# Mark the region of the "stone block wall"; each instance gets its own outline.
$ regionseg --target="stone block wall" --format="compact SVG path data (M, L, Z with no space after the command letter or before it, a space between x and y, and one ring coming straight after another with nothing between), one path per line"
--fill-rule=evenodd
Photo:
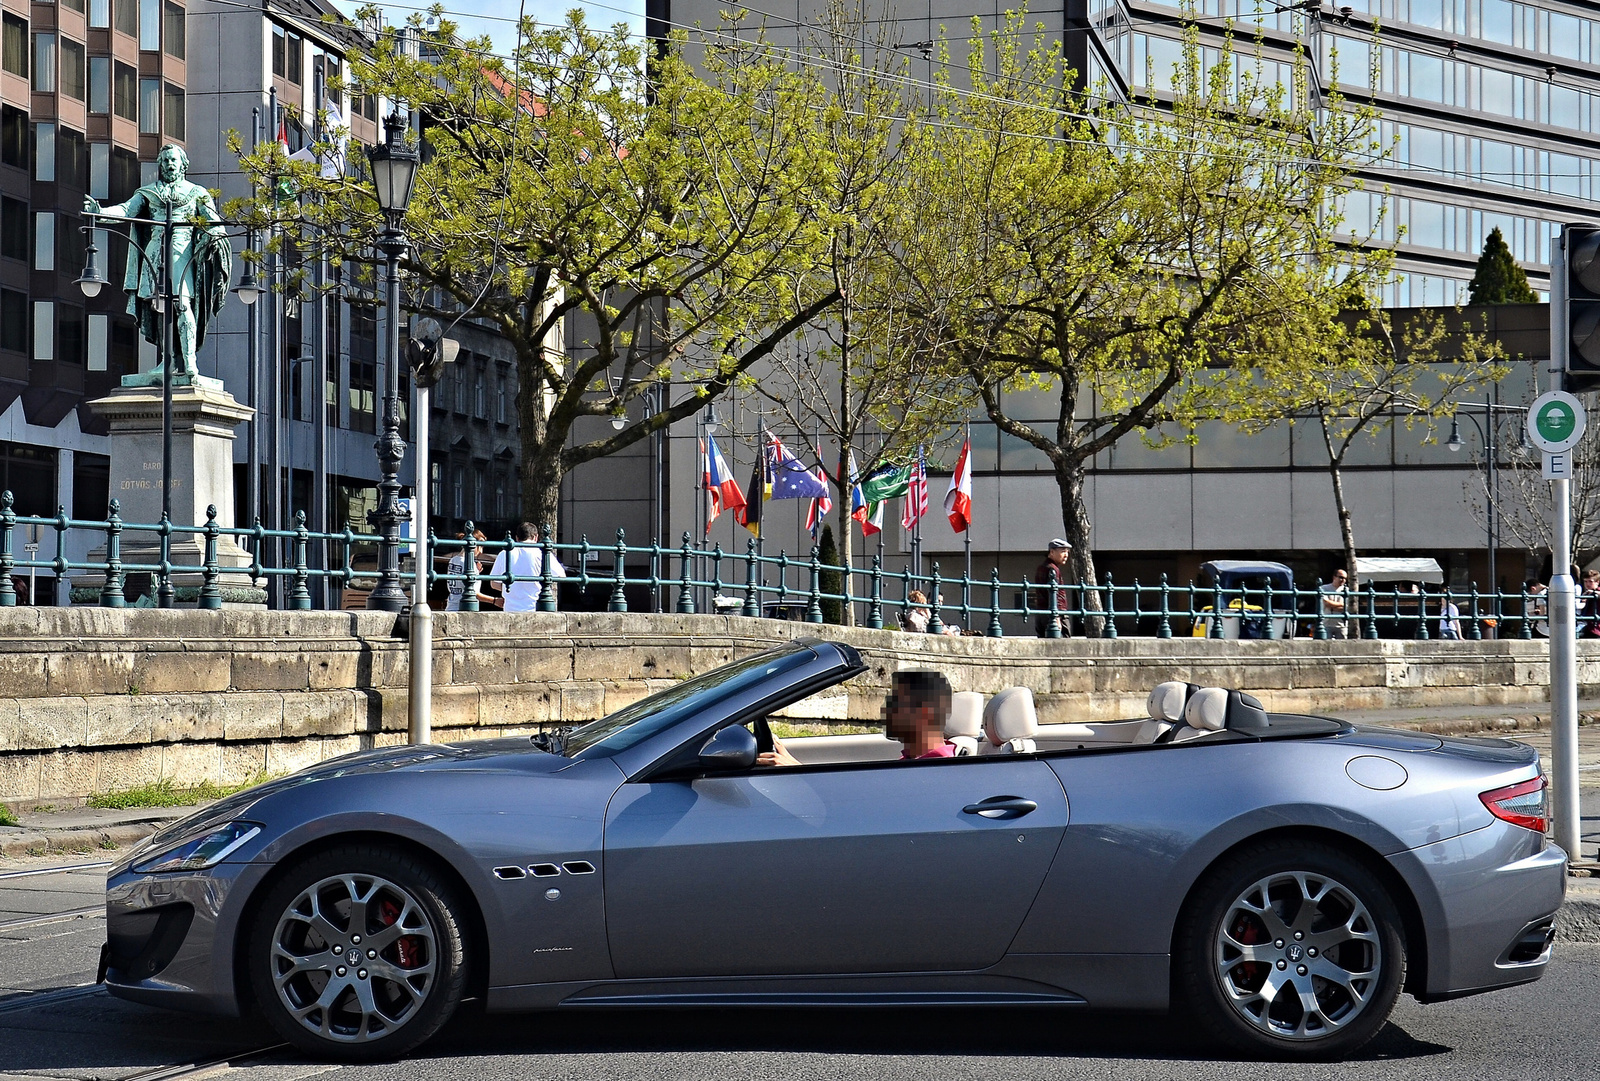
M1171 678L1251 690L1273 709L1316 712L1429 705L1528 704L1547 699L1547 644L1541 641L1448 642L1358 641L1065 640L954 638L707 615L485 612L436 614L433 725L439 741L526 733L545 723L578 723L602 716L680 679L797 635L818 634L861 648L872 668L811 711L817 719L877 721L891 670L931 666L946 672L956 688L991 692L1017 684L1033 689L1044 723L1141 715L1149 687ZM404 742L407 718L405 621L383 613L0 608L0 802L65 801L169 777L180 783L234 783L262 773L279 774L346 752ZM1580 645L1580 684L1600 686L1600 647Z

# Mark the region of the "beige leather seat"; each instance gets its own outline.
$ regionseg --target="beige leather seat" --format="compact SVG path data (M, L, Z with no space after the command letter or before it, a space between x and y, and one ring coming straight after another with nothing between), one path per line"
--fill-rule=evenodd
M1147 710L1150 718L1137 729L1131 742L1135 745L1152 744L1181 724L1191 688L1189 684L1181 681L1168 681L1157 685L1147 698Z
M978 754L979 742L983 735L984 696L977 692L963 691L953 693L950 713L942 731L946 739L955 746L957 756L973 756Z
M1184 708L1184 726L1176 731L1170 742L1177 743L1199 738L1208 734L1225 729L1229 702L1229 692L1223 688L1207 687L1196 690L1190 694Z
M1025 687L1012 687L1001 691L993 697L983 711L984 731L990 746L990 753L1034 753L1036 749L1035 737L1038 732L1037 714L1031 691Z

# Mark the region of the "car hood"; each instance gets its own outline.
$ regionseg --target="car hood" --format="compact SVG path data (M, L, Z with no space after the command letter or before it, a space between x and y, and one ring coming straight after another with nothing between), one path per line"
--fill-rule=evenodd
M250 809L270 798L305 785L329 782L339 778L400 771L481 770L551 773L573 765L572 760L539 750L524 736L449 744L409 745L358 752L334 758L291 774L233 794L163 828L151 838L148 847L158 847L215 824L248 817Z

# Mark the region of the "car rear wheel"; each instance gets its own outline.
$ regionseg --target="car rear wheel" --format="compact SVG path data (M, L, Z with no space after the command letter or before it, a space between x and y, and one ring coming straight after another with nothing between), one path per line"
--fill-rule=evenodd
M1322 1058L1348 1056L1376 1035L1388 1018L1404 981L1406 961L1402 924L1396 906L1381 882L1356 859L1330 846L1304 842L1274 841L1252 846L1228 858L1209 873L1194 897L1177 942L1176 1002L1211 1036L1247 1053L1287 1058Z
M466 961L462 911L448 883L428 865L403 852L374 845L350 845L320 853L293 867L265 898L252 927L247 958L255 999L270 1022L287 1040L311 1054L346 1060L370 1060L398 1056L422 1043L447 1021L464 995Z

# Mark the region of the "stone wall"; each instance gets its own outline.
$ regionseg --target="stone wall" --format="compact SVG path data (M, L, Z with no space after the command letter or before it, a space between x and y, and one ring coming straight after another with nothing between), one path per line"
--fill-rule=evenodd
M853 643L872 661L872 669L810 713L821 719L877 720L888 673L899 667L938 666L958 688L989 692L1020 683L1034 689L1044 722L1140 715L1148 688L1169 677L1252 690L1272 709L1303 711L1541 702L1547 698L1547 647L1545 642L1241 641L1122 639L1112 641L954 638L798 624L738 617L592 613L524 614L485 612L436 615L434 731L440 741L528 732L542 723L592 720L679 679L795 635L818 633ZM182 783L236 783L258 774L287 772L334 755L404 741L407 717L405 624L384 613L135 610L0 608L0 802L65 801L167 777ZM1600 648L1580 644L1580 684L1600 685Z

